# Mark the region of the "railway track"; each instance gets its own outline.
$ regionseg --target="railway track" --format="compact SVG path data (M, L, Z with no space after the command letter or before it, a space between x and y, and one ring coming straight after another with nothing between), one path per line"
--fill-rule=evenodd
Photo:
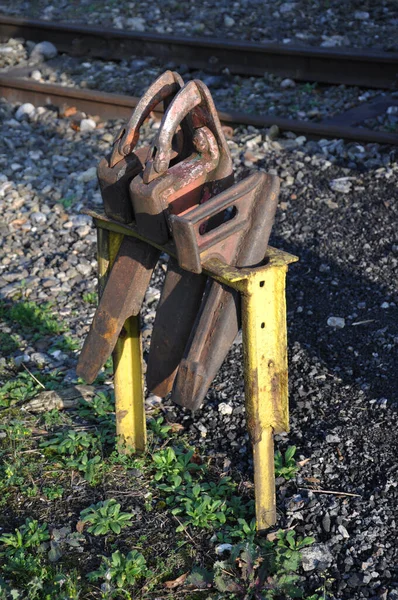
M191 67L218 70L227 67L230 71L247 75L259 75L270 69L273 73L298 79L333 83L347 83L372 87L394 88L397 80L398 66L398 54L329 50L314 48L296 48L273 45L259 45L247 42L238 44L203 38L174 38L157 34L147 34L107 29L97 29L83 25L58 24L45 21L0 17L0 40L4 41L12 37L21 37L35 41L49 40L55 43L59 51L72 55L96 57L111 60L120 59L130 55L157 56L165 62L171 60L183 62ZM104 118L127 118L139 100L133 97L90 90L33 82L26 78L31 69L17 68L0 75L0 95L14 102L29 102L39 105L51 104L57 107L68 105L93 115L98 115ZM370 142L393 145L398 145L398 134L367 129L356 125L370 117L376 116L393 104L398 104L398 99L386 96L322 122L316 122L239 112L219 112L220 119L227 124L241 124L265 127L275 124L283 131L293 131L311 138L341 138L365 143Z
M250 42L226 41L203 37L180 37L150 33L133 32L107 28L97 28L81 24L56 23L45 21L0 16L0 40L5 40L11 37L21 37L34 41L48 40L54 43L60 51L77 56L93 57L111 60L119 60L133 55L140 56L155 56L164 62L173 61L186 64L190 67L218 71L228 68L231 73L262 76L266 71L285 77L291 77L297 80L319 82L334 84L344 84L383 89L395 89L398 84L398 53L392 53L363 50L309 47L296 47L291 45L267 44L258 44Z

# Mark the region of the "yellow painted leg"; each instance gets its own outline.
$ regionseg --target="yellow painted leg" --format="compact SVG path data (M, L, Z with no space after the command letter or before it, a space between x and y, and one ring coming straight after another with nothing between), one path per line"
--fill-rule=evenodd
M139 316L127 318L113 353L116 418L116 430L119 450L123 452L131 452L135 450L144 451L146 446L146 426L142 364L142 351L140 329L140 320ZM109 270L115 259L123 237L121 233L107 232L98 228L98 243L99 287L101 293Z
M253 447L255 495L257 526L258 530L263 530L276 524L276 510L274 464L273 434L288 430L288 391L285 280L287 265L273 265L271 261L268 268L250 278L246 292L242 296L242 319L244 350L245 393L247 424Z

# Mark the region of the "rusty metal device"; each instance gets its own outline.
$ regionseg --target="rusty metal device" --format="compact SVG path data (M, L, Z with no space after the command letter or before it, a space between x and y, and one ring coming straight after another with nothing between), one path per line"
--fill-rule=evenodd
M145 242L126 238L122 242L116 257L105 288L78 361L77 374L91 383L114 349L124 323L128 317L138 315L153 271L160 255L160 251ZM139 129L152 110L162 101L169 102L183 85L182 77L168 70L156 80L141 99L126 127L122 128L116 137L110 157L101 161L97 171L106 214L117 221L126 222L132 221L134 215L131 206L128 188L131 179L142 170L143 153L147 155L148 149L134 152L139 136ZM186 140L190 139L188 120L181 122L181 130ZM180 152L184 155L184 143Z
M98 227L98 250L101 299L79 361L78 373L90 382L113 350L115 377L116 427L121 451L144 450L146 446L146 427L139 312L151 275L162 250L171 256L155 320L148 361L147 382L149 388L163 397L171 390L174 401L193 410L201 405L209 387L242 325L247 424L253 449L257 529L266 529L276 523L276 506L273 461L273 434L288 430L288 410L285 279L288 264L297 258L268 247L279 191L279 178L257 171L234 185L231 157L209 92L202 82L194 81L184 86L176 74L168 73L154 83L128 127L120 132L110 157L99 173L107 215L91 212ZM156 100L166 100L167 108L154 141L145 158L135 148L142 120Z
M199 207L185 215L173 217L172 224L180 265L198 272L207 261L217 257L230 265L240 267L254 267L261 263L265 255L277 205L279 188L279 179L275 176L258 172L251 175L216 197L211 205ZM179 367L172 398L175 402L192 410L199 408L203 401L210 385L226 356L238 332L240 325L240 307L238 294L221 283L212 280L205 293L200 311ZM209 232L201 234L201 225L207 221L218 211L225 211L233 208L234 216Z
M130 189L138 229L142 234L158 243L164 243L171 236L169 220L172 215L184 214L189 209L205 202L233 183L232 159L210 94L206 86L200 81L194 81L187 84L175 97L168 108L152 146L152 152L143 172L132 181ZM158 395L164 397L171 391L175 376L199 309L207 278L186 271L180 268L174 258L170 258L153 329L146 376L148 388ZM179 125L189 114L192 122L194 152L187 158L169 169L173 138Z
M128 187L131 180L142 170L150 147L145 146L137 150L135 149L139 139L140 126L161 101L166 105L184 85L183 81L179 74L171 71L166 71L152 84L140 100L126 126L121 128L114 141L112 150L109 156L100 161L97 171L105 212L108 216L118 221L126 223L132 222L134 218L133 210L129 198ZM185 139L189 139L188 131L189 127L187 121L183 121L182 126L185 130Z

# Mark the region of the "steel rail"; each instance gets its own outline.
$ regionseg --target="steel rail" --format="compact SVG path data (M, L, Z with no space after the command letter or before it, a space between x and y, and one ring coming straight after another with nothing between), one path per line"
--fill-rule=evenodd
M261 76L266 72L299 80L339 84L356 85L374 88L392 89L398 86L398 54L372 50L307 47L273 44L260 44L243 41L218 40L213 38L183 37L146 32L133 32L108 28L98 28L82 24L59 23L37 20L0 16L0 40L5 40L11 37L21 37L34 41L51 41L57 46L58 50L72 55L102 58L108 60L128 59L131 55L142 56L154 56L166 62L171 60L181 64L186 64L192 68L203 68L216 72L228 67L230 73Z
M51 105L60 108L67 106L73 106L82 111L105 118L118 118L127 119L139 101L136 97L68 87L51 84L44 84L6 75L0 75L0 95L12 102L30 102L36 106ZM247 113L218 111L219 119L225 124L238 124L251 125L261 128L276 125L283 131L292 131L313 138L339 138L367 143L375 143L391 145L398 145L398 135L391 133L356 127L324 123L315 123L265 115L258 116ZM164 113L159 108L154 111L159 117Z

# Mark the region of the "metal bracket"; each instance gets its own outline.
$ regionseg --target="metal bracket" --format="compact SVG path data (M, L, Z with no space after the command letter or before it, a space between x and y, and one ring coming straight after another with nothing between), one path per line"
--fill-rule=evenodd
M248 429L253 448L257 530L264 530L276 524L273 434L288 430L288 391L285 280L288 265L299 259L285 252L269 247L262 265L254 268L239 268L229 266L214 257L203 264L204 273L241 294L244 363L245 399ZM138 317L130 317L127 321L114 353L116 417L116 431L120 446L126 450L144 450L146 446L144 393L142 373L142 354ZM108 252L107 246L121 243L121 236L133 236L174 256L174 248L170 245L161 246L139 234L134 225L123 225L108 218L102 213L86 211L93 218L98 230L99 275L102 282L106 271L107 255L110 265L117 251Z

